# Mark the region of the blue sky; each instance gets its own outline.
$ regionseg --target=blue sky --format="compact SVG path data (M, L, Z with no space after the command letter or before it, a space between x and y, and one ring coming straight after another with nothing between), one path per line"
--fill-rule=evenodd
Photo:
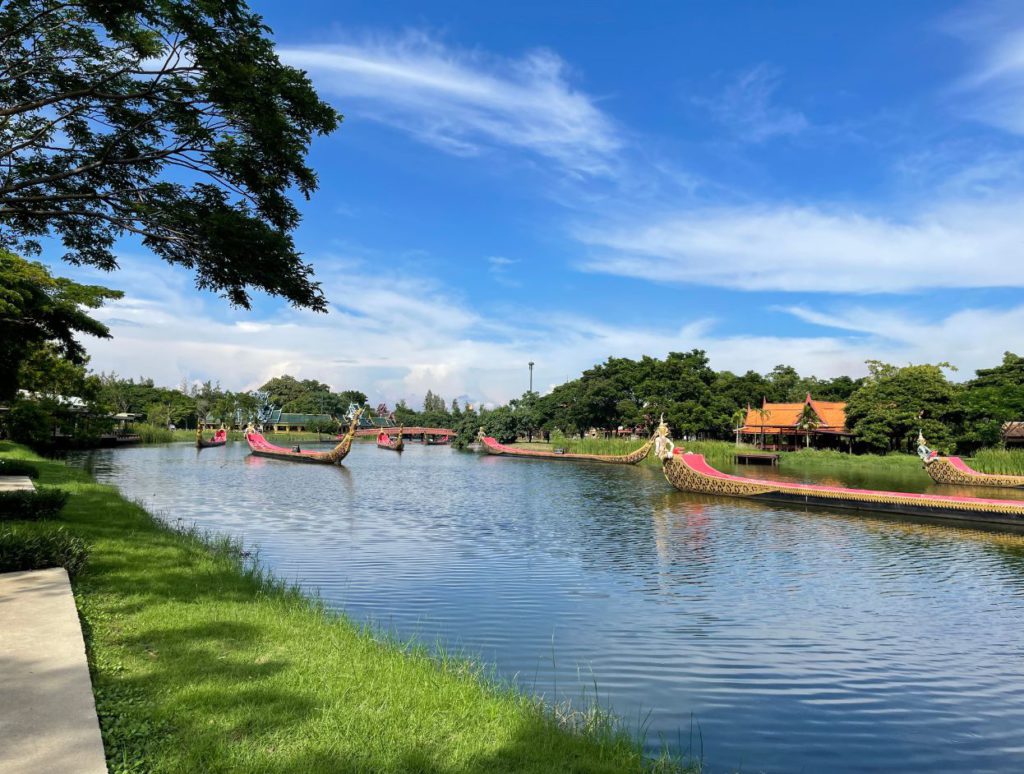
M716 368L765 371L780 362L820 376L864 373L863 360L955 363L962 378L1024 346L1024 7L1009 2L797 3L516 3L360 3L297 0L253 3L273 29L282 59L309 72L320 92L346 116L342 127L311 150L322 188L304 209L296 243L315 267L332 303L330 315L312 315L263 297L249 314L192 288L191 278L124 242L121 271L100 280L129 294L104 312L116 339L91 345L95 369L149 375L164 383L212 378L233 389L250 388L282 372L366 391L373 400L420 399L427 389L476 402L502 402L526 389L527 361L535 361L535 385L543 391L606 358L705 348Z

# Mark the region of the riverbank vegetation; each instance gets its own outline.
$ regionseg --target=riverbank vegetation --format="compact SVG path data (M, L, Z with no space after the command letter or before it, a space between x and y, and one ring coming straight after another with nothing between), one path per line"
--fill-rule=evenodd
M40 470L40 482L72 494L56 528L52 523L26 523L0 528L0 557L58 562L62 551L75 563L74 590L83 624L110 772L231 771L355 771L566 772L680 771L684 768L669 759L646 761L637 742L610 713L597 709L570 710L551 707L506 685L500 685L481 667L465 659L431 655L422 647L385 640L273 580L251 565L239 546L171 529L81 471L35 456L22 447L0 442L0 457L28 460Z

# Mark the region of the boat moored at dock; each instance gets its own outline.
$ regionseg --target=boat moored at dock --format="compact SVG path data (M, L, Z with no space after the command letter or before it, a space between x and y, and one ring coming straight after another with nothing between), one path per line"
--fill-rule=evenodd
M974 470L958 456L943 456L928 448L925 438L919 432L918 445L918 453L922 460L926 472L937 483L943 484L1024 489L1024 475L1000 474L989 474Z
M668 448L658 456L662 459L664 474L669 483L681 491L709 495L718 495L789 504L875 512L909 516L951 519L962 521L983 522L1024 527L1024 500L1007 500L861 489L749 478L726 474L712 467L701 454L687 453L678 448Z

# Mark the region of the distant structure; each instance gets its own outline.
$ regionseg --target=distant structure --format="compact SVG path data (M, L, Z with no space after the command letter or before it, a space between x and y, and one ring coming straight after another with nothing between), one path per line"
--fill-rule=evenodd
M1008 448L1024 448L1024 421L1011 421L1003 424L1002 429L1002 434L1004 445Z
M303 432L333 424L336 419L329 414L307 414L282 412L279 408L270 412L269 419L264 423L270 432L280 433Z
M808 393L804 401L796 403L768 403L765 399L760 409L748 407L743 426L736 430L738 440L755 444L761 448L775 450L794 450L807 447L848 450L852 442L852 434L846 426L846 402L829 402L816 400Z

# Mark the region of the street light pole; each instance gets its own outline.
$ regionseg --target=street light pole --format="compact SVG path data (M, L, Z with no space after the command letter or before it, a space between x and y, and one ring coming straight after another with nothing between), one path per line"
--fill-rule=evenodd
M531 361L528 363L529 367L529 391L532 392L533 390L532 386L533 382L533 371L534 363L535 362Z

